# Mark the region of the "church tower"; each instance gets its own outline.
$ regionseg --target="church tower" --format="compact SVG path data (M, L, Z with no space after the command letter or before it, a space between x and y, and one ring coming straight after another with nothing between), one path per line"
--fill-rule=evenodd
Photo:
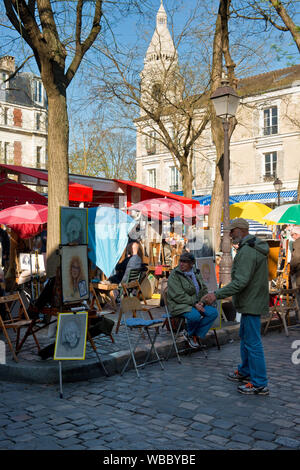
M141 101L147 107L155 108L155 107L172 103L177 99L180 99L180 79L178 63L178 55L172 38L167 26L167 15L161 0L161 4L156 16L156 27L144 59L144 67L141 73ZM141 110L141 116L145 112Z

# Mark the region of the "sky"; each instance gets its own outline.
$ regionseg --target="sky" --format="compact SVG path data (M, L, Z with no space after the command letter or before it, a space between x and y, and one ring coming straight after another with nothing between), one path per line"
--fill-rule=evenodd
M299 63L299 54L293 42L289 33L280 34L277 30L271 27L269 37L261 35L261 61L249 70L249 65L255 63L254 52L259 49L256 44L256 36L252 34L255 22L249 22L239 23L239 28L236 28L235 21L230 21L230 32L235 31L232 35L232 55L237 64L236 70L237 76L253 75L285 67L294 63ZM208 46L207 55L209 56L211 50L208 38L213 39L213 30L208 34L206 30L213 27L216 18L211 15L218 5L218 0L162 0L168 16L169 30L176 40L191 15L194 8L199 4L198 17L191 22L186 35L178 48L179 60L186 60L189 54L194 62L201 61L201 56L197 55L202 45ZM160 0L146 0L147 9L142 17L136 14L119 16L112 21L111 1L105 5L101 35L106 37L111 42L110 27L120 48L128 49L135 46L136 53L134 58L136 70L140 71L143 67L143 59L155 28L156 14L160 6ZM100 75L100 63L105 59L96 51L92 48L86 55L80 68L69 87L67 92L71 127L71 139L72 141L73 123L81 119L85 121L95 113L95 100L88 100L89 94L89 76L97 77L98 69ZM16 61L18 65L23 61L28 49L24 41L7 43L7 35L0 32L0 41L1 55L8 53L16 56ZM26 63L24 70L37 73L37 69L34 59ZM188 37L192 30L198 31L198 43ZM63 11L60 18L66 30L71 21L66 23ZM203 23L203 9L206 4L208 19ZM68 2L62 1L58 5L73 5ZM232 4L236 4L236 0L232 0ZM294 4L300 4L296 0Z

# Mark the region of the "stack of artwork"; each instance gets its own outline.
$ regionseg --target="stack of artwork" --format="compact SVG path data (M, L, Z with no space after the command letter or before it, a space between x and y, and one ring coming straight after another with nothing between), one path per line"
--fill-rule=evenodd
M61 254L61 268L62 290L62 300L63 304L80 302L89 298L88 258L87 248L88 234L87 228L88 226L87 209L83 208L61 207L60 216L60 232Z

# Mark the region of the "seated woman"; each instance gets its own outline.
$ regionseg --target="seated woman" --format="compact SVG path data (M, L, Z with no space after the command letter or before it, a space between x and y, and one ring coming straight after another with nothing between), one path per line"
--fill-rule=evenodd
M110 277L109 280L110 282L119 284L122 282L126 282L130 269L139 269L142 267L143 255L143 251L141 246L139 242L133 242L128 245L127 250L127 257L120 263L118 263L115 269L116 270L116 274Z
M172 316L183 316L187 321L187 330L185 337L191 347L196 348L201 344L201 339L205 337L218 315L217 309L213 307L207 306L200 302L204 292L208 291L199 270L194 267L195 257L190 252L183 252L180 257L179 264L171 273L168 279L168 289L167 296L168 308Z

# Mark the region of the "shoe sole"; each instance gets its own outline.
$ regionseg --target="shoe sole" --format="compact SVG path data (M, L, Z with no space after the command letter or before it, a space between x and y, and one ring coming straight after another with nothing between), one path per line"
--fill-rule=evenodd
M265 392L260 392L254 391L250 392L241 390L238 388L238 392L245 395L261 395L265 396L269 395L269 391Z
M227 376L227 379L234 382L244 383L248 383L250 379L250 377L240 378L236 378Z

